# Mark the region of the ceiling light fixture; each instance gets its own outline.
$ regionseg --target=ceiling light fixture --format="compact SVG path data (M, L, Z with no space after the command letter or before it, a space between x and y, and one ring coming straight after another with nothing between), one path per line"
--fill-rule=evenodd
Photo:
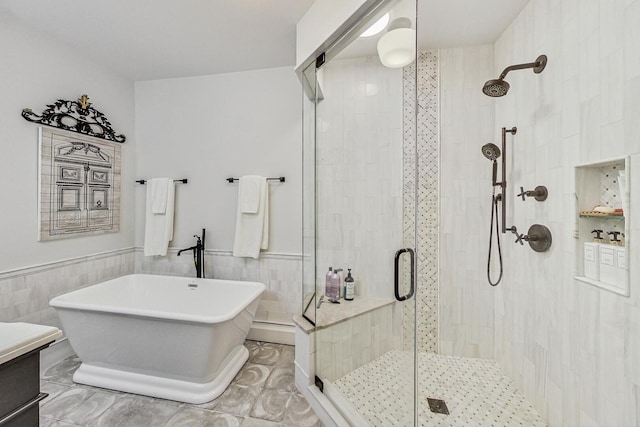
M386 27L389 21L389 13L386 13L359 36L364 38L373 36L378 34L383 31Z
M411 63L415 59L416 51L416 34L415 30L411 28L411 20L407 18L396 18L389 26L388 32L378 39L377 48L379 57L383 65L389 68L401 68Z

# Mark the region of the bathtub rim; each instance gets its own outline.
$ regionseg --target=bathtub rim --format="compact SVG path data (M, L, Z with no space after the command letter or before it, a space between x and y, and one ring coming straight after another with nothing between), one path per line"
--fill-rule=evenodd
M153 274L132 273L94 284L56 296L49 301L49 306L57 309L61 309L118 314L128 316L149 318L192 323L209 324L221 323L234 318L254 301L262 296L266 288L264 283L252 281L244 281L221 279L197 278L182 276L176 276ZM84 302L71 301L64 297L85 293L90 288L107 286L117 280L121 280L130 276L157 277L188 280L193 283L200 281L221 281L244 285L249 285L257 289L251 293L243 304L239 304L234 310L222 315L203 315L187 313L169 312L158 310L139 308L134 308Z

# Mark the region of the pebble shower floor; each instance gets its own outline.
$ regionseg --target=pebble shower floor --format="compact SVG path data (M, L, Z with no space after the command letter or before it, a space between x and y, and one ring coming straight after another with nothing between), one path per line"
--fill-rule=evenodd
M419 400L418 425L450 427L465 426L516 426L539 427L546 426L546 422L518 391L514 385L501 371L496 362L488 360L445 356L429 353L420 353L418 357L419 381ZM411 411L409 398L401 390L412 390L412 380L405 375L408 366L413 366L413 356L411 352L392 351L336 380L334 385L343 396L348 396L351 404L372 426L384 426L401 425L400 420L406 420L407 411ZM431 413L426 398L444 399L450 415Z
M41 390L50 396L41 403L40 416L40 427L102 426L106 427L189 426L242 427L323 426L302 395L296 390L294 382L294 348L290 346L250 341L245 341L250 354L249 359L224 393L213 401L200 405L194 405L92 387L73 383L72 376L80 363L78 357L71 357L48 369L41 380Z

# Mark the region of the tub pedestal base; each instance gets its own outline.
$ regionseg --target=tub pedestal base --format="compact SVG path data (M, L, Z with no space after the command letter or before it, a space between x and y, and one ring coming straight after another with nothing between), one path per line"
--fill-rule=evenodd
M241 344L230 352L220 369L218 376L209 382L201 383L187 381L135 372L131 370L123 370L113 367L97 366L83 362L73 376L74 382L93 386L154 397L194 404L201 404L211 401L223 393L249 357L249 351Z

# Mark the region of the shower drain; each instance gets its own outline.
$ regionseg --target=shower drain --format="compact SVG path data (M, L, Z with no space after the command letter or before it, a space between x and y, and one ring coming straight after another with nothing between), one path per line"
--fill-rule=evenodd
M449 415L449 411L446 404L444 400L437 399L431 398L427 398L427 399L431 412L436 413L442 414Z

